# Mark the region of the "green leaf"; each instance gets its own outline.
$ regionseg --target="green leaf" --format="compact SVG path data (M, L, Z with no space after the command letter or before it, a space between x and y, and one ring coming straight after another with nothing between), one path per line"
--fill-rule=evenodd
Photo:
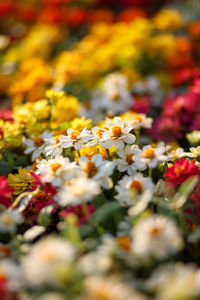
M12 169L8 162L4 161L5 160L0 160L0 175L8 176L9 173L11 173Z
M121 207L120 203L116 201L112 201L114 202L109 202L104 204L96 210L91 219L91 222L94 224L100 223L101 222L108 218L111 214L117 210L119 210Z
M199 177L197 176L193 176L195 177L190 178L183 183L178 190L178 191L173 198L172 201L173 202L175 203L175 208L180 208L184 205L191 193L195 188L198 182L199 182Z

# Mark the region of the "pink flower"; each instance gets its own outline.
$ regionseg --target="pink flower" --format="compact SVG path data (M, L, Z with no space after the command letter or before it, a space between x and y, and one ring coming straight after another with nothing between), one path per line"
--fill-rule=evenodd
M165 173L164 174L165 180L166 178L167 183L175 187L180 184L182 183L189 178L196 175L200 176L200 169L195 163L195 161L190 162L188 159L182 158L179 160L175 161L174 165L171 167L167 168Z
M60 214L61 217L63 218L67 216L69 214L75 214L78 218L78 224L79 226L88 222L88 218L85 214L83 210L82 204L77 206L70 206L62 211ZM94 206L92 205L87 205L88 212L90 216L93 214L94 210Z
M0 204L2 204L8 208L11 204L12 203L11 201L11 197L12 193L14 190L13 188L9 187L7 179L5 176L0 176Z

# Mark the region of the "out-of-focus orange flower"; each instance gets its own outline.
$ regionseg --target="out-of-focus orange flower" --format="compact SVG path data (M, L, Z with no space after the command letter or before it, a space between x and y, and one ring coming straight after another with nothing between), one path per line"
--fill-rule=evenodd
M174 53L169 57L168 61L171 67L173 68L186 67L190 67L194 65L194 59L192 53L192 47L191 42L188 38L184 37L178 37L176 40L176 49Z
M143 18L147 17L147 15L141 8L135 7L133 7L123 11L119 16L119 21L126 22L128 23L132 21L137 18L143 17Z
M110 10L106 9L100 9L102 10L88 11L87 16L87 22L91 23L98 22L104 22L109 23L113 22L114 18L114 16L112 12Z
M75 27L81 25L85 20L87 16L87 11L85 9L81 8L72 8L74 9L67 10L65 14L65 22L69 25L73 27Z
M197 37L199 40L200 36L200 20L198 20L196 21L191 23L188 29L189 32L191 36L192 36L196 39Z

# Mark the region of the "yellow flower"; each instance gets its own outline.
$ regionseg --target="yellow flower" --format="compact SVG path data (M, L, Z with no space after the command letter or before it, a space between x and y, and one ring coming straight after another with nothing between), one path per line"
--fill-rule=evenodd
M19 169L18 172L18 174L10 174L8 175L8 179L9 185L15 189L14 195L15 193L16 195L28 190L30 190L32 187L32 181L34 180L32 176L30 175L30 171L26 169Z
M89 130L92 126L92 121L91 119L87 119L86 121L85 117L80 117L82 118L74 118L71 123L71 128L75 130L82 131L86 126Z
M182 25L182 19L180 14L178 11L171 9L165 9L167 10L162 10L154 17L153 21L156 28L156 29L165 31L166 30L175 30L181 27Z
M53 115L53 120L59 124L61 123L70 121L74 118L78 116L78 113L80 106L79 102L77 98L73 96L64 96L59 99L58 100L55 104Z
M107 158L107 154L106 149L98 145L94 145L96 146L86 147L82 147L80 150L80 156L85 156L89 158L90 160L92 156L96 154L100 154L101 155L103 160L105 160ZM79 155L78 157L78 152L75 150L73 153L75 157L75 160L78 161Z

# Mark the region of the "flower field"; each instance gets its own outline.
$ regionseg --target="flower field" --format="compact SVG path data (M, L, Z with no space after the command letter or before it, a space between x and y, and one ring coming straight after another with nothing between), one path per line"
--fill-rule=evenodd
M198 0L114 0L0 0L0 300L200 300L200 17L200 4Z

